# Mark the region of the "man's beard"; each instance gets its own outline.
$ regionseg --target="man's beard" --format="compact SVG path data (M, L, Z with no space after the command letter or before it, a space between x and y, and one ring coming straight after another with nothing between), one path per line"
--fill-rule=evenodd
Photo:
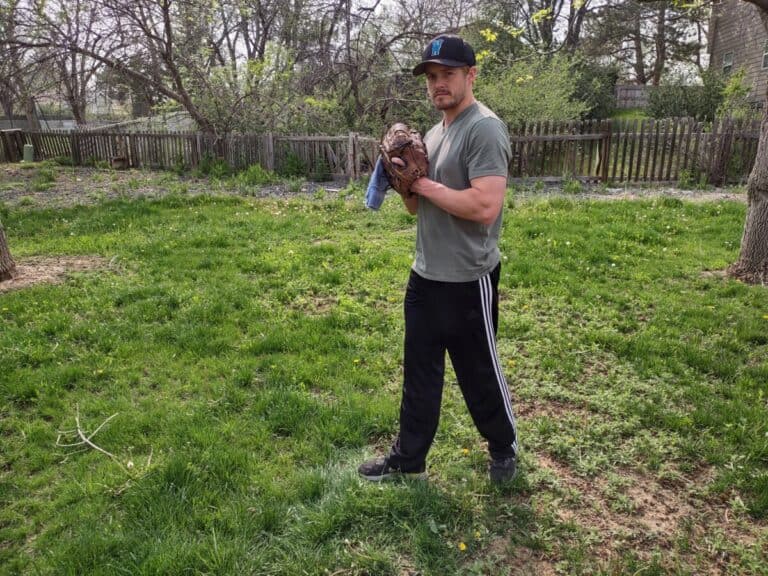
M450 93L442 93L444 94L435 95L431 97L432 102L436 109L441 110L447 110L456 107L463 99L464 93L458 95Z

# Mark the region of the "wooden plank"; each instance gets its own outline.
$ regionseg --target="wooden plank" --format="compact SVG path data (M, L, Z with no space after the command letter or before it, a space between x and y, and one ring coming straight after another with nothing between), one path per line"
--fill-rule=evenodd
M593 170L594 140L587 140L586 144L588 147L588 151L587 170L585 176L592 176ZM593 133L593 121L590 119L587 124L587 132L591 134Z
M664 179L665 169L666 164L670 158L669 145L670 124L672 120L668 119L664 119L664 127L663 136L660 145L659 157L660 157L658 166L654 170L656 177L656 179L660 181Z
M632 119L630 128L628 121L626 132L626 137L629 142L629 149L628 162L622 165L622 179L624 179L628 182L633 180L633 175L634 157L638 128L638 119Z
M659 145L659 138L660 130L663 120L658 122L654 120L653 123L653 128L649 136L652 140L652 146L649 139L649 147L648 152L652 154L647 155L645 169L646 181L651 181L655 180L655 170L657 165L657 161ZM647 161L650 157L650 163Z
M604 142L603 144L604 154L601 159L602 164L601 177L601 182L607 182L609 177L609 171L611 155L612 141L612 125L610 120L601 121L601 132L605 132Z
M612 180L615 181L617 173L620 175L620 179L622 179L626 160L627 144L627 132L628 120L620 120L618 131L619 135L617 141L617 151L612 172Z

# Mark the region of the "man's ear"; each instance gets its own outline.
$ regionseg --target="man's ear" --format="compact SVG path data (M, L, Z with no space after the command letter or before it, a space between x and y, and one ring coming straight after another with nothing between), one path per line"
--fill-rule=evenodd
M468 71L467 74L468 77L473 83L477 76L478 70L476 66L471 66Z

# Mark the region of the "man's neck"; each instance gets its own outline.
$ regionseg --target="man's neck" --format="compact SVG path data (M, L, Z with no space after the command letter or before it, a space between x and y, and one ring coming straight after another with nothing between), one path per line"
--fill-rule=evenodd
M447 110L443 110L443 125L445 129L465 110L470 106L476 102L475 97L471 95L466 98L457 106Z

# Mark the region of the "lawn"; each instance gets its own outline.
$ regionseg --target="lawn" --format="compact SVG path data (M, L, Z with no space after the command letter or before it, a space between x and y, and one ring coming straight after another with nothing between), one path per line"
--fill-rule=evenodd
M193 195L180 185L163 198L92 198L89 206L46 208L31 201L0 206L13 254L20 263L37 256L91 256L103 263L98 269L72 274L62 284L41 284L0 294L0 574L460 575L541 574L765 574L768 561L768 292L725 279L720 272L737 257L746 206L740 201L686 202L672 197L598 202L566 197L520 199L510 192L503 231L499 347L517 410L522 451L519 476L510 488L496 489L486 479L486 454L449 372L440 429L430 457L428 482L369 484L357 479L356 466L363 458L384 451L397 429L402 345L402 298L412 256L416 222L389 197L380 213L363 209L361 189L277 199L215 194Z

